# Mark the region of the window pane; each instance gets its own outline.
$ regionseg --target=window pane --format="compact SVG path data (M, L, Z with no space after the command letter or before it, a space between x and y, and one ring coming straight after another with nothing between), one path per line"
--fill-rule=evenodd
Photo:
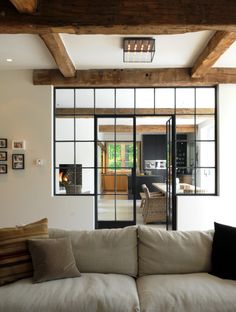
M116 114L133 114L134 112L134 89L125 89L121 88L123 89L116 89Z
M56 132L55 139L58 140L74 140L74 118L56 118L56 122L55 127Z
M76 118L76 140L94 140L94 118Z
M182 114L184 113L189 114L193 114L195 105L194 104L194 88L177 88L176 91L176 114Z
M214 167L215 165L215 142L197 142L196 146L197 150L197 156L196 154L197 160L197 167Z
M202 169L198 168L196 169L197 187L197 193L215 193L215 169L210 168L206 168Z
M55 107L58 108L74 108L74 89L56 89L55 92L56 92L55 99Z
M92 142L77 142L76 145L76 163L78 164L82 164L83 167L94 167L94 143Z
M114 114L114 104L115 102L114 89L96 89L95 92L95 105L96 113L105 114Z
M60 164L73 164L74 162L74 143L64 142L63 143L59 142L61 143L55 143L55 153L56 159L56 167L59 167Z
M199 109L204 109L208 108L207 112L210 113L214 114L215 106L215 88L196 88L196 108ZM210 107L210 111L209 109ZM204 113L204 110L203 111Z
M188 138L192 137L192 139L195 139L195 120L194 115L177 115L176 118L176 131L177 135L182 134L188 135Z
M92 169L82 168L82 192L85 194L93 194L94 192L94 169Z
M115 198L111 195L102 195L98 200L98 221L114 221L115 219Z
M154 112L154 89L152 88L147 88L145 89L139 88L137 89L136 90L136 114L143 114L148 113L153 114Z
M97 132L98 140L101 141L114 141L115 139L115 119L113 118L101 118L97 120Z
M134 219L133 214L133 201L126 198L124 198L128 196L121 195L117 195L116 200L116 219L119 221L131 221Z
M82 114L86 114L91 113L89 114L94 114L94 90L92 89L76 89L76 108L86 108L86 110L82 109L78 111L77 112L77 113Z
M158 114L173 114L174 112L175 102L174 104L175 98L175 90L172 88L156 88L155 91L155 113Z
M197 140L214 140L215 138L215 116L202 116L198 115L196 116L197 132L197 137L196 135Z

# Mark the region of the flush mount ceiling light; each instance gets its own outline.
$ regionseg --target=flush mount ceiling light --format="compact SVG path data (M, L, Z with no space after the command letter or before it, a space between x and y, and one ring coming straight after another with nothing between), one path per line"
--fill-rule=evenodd
M124 38L123 41L123 62L130 62L143 63L152 62L155 52L155 39L151 38Z

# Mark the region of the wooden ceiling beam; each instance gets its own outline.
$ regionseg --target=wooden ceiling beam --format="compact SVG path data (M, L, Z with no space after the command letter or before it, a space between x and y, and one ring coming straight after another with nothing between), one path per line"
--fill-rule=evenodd
M32 15L19 15L8 0L2 0L0 3L0 33L39 33L47 31L50 29L56 32L73 32L79 34L140 34L144 35L167 34L173 34L205 30L236 31L236 1L228 1L227 5L225 0L211 0L203 1L189 0L175 1L173 6L173 1L161 0L148 0L144 1L138 0L116 0L110 1L98 0L94 0L91 6L91 1L83 0L71 0L67 2L63 0L40 0L40 5L36 14Z
M10 0L10 1L20 13L32 14L36 12L37 6L37 0Z
M140 134L141 133L166 133L166 125L137 125L136 128L136 133ZM176 128L177 133L194 133L196 129L195 128L194 126L188 125L177 125ZM125 125L117 125L115 129L117 134L118 133L126 133L133 132L133 126ZM100 125L99 128L99 132L107 133L108 132L114 132L114 126L110 125Z
M225 51L235 42L236 38L236 32L217 31L209 41L207 45L197 59L192 69L192 75L191 73L192 78L199 78L204 76L210 69Z
M58 66L61 73L65 78L74 77L76 73L76 70L67 52L63 42L59 34L53 33L49 33L41 35L40 36L46 45Z
M166 68L164 69L117 69L83 70L76 71L75 77L69 78L64 78L58 70L34 70L33 75L33 81L34 85L51 85L65 87L113 87L111 86L120 87L137 87L144 86L142 87L179 86L214 86L218 84L231 83L236 83L236 69L228 68L213 68L202 78L193 78L190 76L191 70L190 68Z

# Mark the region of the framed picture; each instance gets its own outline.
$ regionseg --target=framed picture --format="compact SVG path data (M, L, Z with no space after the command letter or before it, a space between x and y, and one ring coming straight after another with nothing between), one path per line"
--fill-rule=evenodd
M0 164L0 174L7 174L7 165L5 164Z
M23 140L13 140L12 143L12 149L15 150L25 150L25 141Z
M24 154L12 154L12 169L24 169L24 165L25 167L24 162L25 162L24 159Z
M0 151L0 161L7 161L7 151Z
M1 138L0 141L0 148L7 148L7 139L3 138Z

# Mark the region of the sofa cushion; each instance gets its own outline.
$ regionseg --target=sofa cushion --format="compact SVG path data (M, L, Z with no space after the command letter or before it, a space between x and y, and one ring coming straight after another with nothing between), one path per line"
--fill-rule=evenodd
M57 237L70 236L72 244L73 251L77 265L81 273L85 272L88 273L109 273L126 274L132 276L137 276L137 228L132 226L121 229L108 229L89 231L74 231L50 230L50 237Z
M56 279L79 277L80 273L76 266L71 244L70 238L68 236L67 238L49 239L36 239L28 241L28 245L32 260L34 272L33 273L33 282L41 282Z
M46 218L24 226L19 226L8 228L1 228L0 231L0 286L8 283L13 282L19 279L28 277L32 275L32 264L30 256L27 245L27 239L36 238L48 238L48 221Z
M236 312L236 281L224 280L206 273L193 273L195 274L167 275L160 275L144 276L137 279L137 286L139 295L141 311L146 312L209 312Z
M138 248L139 252L139 276L151 274L171 274L205 272L209 272L210 270L212 243L213 231L206 232L196 231L166 231L144 226L140 226L138 229L139 244Z
M72 312L90 312L94 311L101 312L132 312L139 311L139 302L135 280L131 277L123 275L113 274L107 274L85 273L79 278L55 280L43 283L32 284L32 279L25 279L12 284L3 286L0 290L0 311L15 312L63 312L67 311Z
M213 239L212 252L212 274L222 278L232 279L236 280L236 228L229 226L221 224L215 222L215 231Z

